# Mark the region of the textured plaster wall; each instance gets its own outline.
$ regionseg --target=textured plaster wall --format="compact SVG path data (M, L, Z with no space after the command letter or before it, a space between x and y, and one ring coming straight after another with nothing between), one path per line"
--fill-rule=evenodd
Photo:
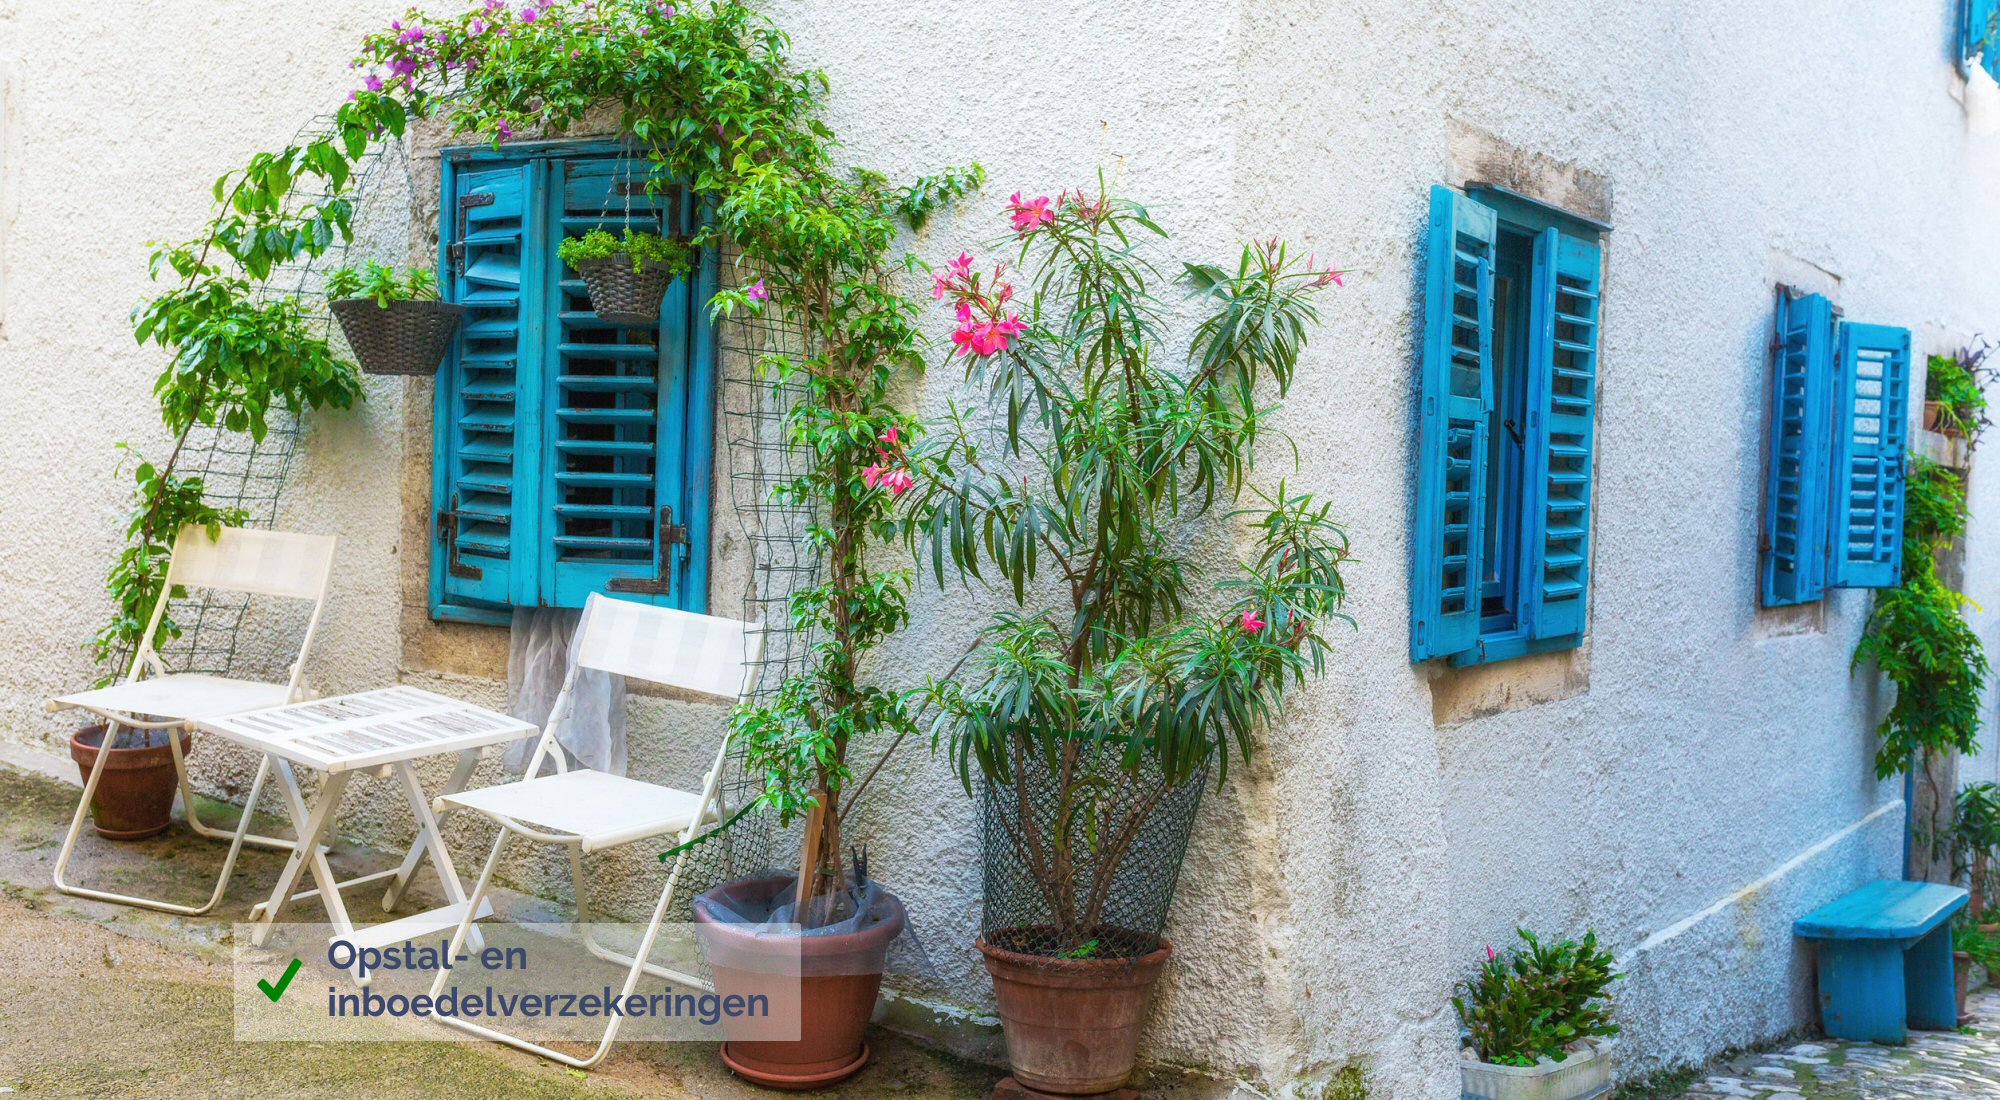
M1851 592L1799 613L1754 611L1769 305L1773 281L1816 279L1852 317L1946 334L1996 330L1999 140L1968 139L1949 89L1948 4L1880 5L1369 3L948 5L788 2L773 5L804 62L826 68L848 156L899 177L978 158L993 179L987 193L910 243L921 255L994 254L999 199L1108 178L1176 230L1175 255L1228 259L1242 237L1278 234L1360 270L1330 299L1284 420L1305 462L1292 484L1334 498L1356 541L1351 610L1361 623L1326 678L1298 693L1262 757L1207 799L1169 930L1180 950L1148 1039L1152 1057L1302 1094L1358 1062L1381 1097L1450 1097L1456 1088L1448 985L1518 924L1560 933L1595 927L1630 970L1621 998L1632 1070L1690 1059L1807 1023L1810 961L1789 940L1790 918L1870 877L1896 873L1901 810L1869 768L1879 693L1847 663L1869 601ZM125 313L145 292L144 241L188 232L206 213L207 182L344 95L351 44L400 2L61 6L0 3L0 509L0 711L9 740L55 746L68 726L40 702L90 674L77 646L105 611L100 583L126 505L110 442L162 449L148 386L160 358L130 344ZM1413 356L1426 188L1469 174L1466 135L1519 154L1530 180L1596 179L1611 203L1589 651L1556 671L1491 669L1475 690L1406 661ZM342 536L335 600L310 677L326 693L404 680L493 705L504 701L500 633L432 630L421 609L429 398L425 386L373 379L363 408L313 419L282 523ZM989 1002L969 941L978 921L978 867L969 804L920 746L893 759L856 818L882 876L905 896L935 974L901 983L915 997L980 1013ZM721 712L648 697L633 701L633 774L684 782ZM946 670L991 601L920 588L913 629L878 664L901 681ZM1977 520L1966 572L1989 641L2000 609L2000 560ZM657 867L641 852L599 865L616 904L635 909L657 889ZM342 821L352 835L394 842L408 827L388 792ZM393 210L373 216L366 247L389 258L409 251L407 218ZM204 785L241 793L246 761L208 747ZM516 883L560 893L554 858L515 865ZM933 413L955 392L948 367L909 397ZM2000 488L1973 477L1974 515L2000 515ZM460 822L453 841L471 853L487 834ZM56 65L47 42L87 59ZM2000 775L1991 755L1965 771Z

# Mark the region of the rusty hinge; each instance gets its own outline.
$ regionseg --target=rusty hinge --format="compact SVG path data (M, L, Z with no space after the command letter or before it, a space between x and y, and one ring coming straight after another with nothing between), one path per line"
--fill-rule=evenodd
M459 197L455 215L456 222L454 239L447 244L446 251L447 263L456 272L463 273L466 247L463 239L469 231L467 210L493 205L497 198L493 192L474 192Z
M671 506L663 506L660 510L657 531L657 568L655 577L619 577L610 579L606 585L607 592L646 595L667 595L671 593L671 579L676 558L673 547L689 545L687 527L673 522L673 510Z
M453 493L450 509L437 511L435 521L437 538L443 543L448 575L471 580L483 579L483 571L480 567L467 564L460 559L457 542L460 516L458 495Z

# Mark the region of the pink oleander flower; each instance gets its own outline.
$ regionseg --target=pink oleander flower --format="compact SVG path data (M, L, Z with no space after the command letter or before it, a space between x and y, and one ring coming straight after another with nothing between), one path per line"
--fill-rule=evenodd
M1487 958L1489 962L1494 961L1497 957L1497 953L1490 945L1485 948Z
M974 260L969 253L962 251L958 257L948 263L948 270L953 277L960 278L969 278Z
M1253 634L1262 630L1267 626L1266 622L1258 618L1254 609L1247 609L1243 612L1240 622L1244 632Z
M865 485L871 489L876 487L883 481L886 470L882 464L878 463L866 467L863 472L863 478Z
M1049 209L1051 200L1047 195L1024 201L1020 192L1016 191L1009 197L1009 213L1013 227L1017 233L1024 235L1054 221L1054 212Z
M892 496L898 496L909 489L914 485L914 476L906 469L898 468L882 476L880 483L889 490Z
M896 426L890 426L879 438L881 441L891 447L897 446L900 436L900 428Z
M765 301L768 297L768 292L763 279L760 278L746 290L746 296L755 301Z
M934 300L940 300L952 289L953 280L950 276L933 273L934 283L932 294Z

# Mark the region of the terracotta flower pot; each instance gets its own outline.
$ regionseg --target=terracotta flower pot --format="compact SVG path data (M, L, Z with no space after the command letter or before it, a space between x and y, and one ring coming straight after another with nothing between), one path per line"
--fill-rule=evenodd
M860 1070L871 1056L863 1036L873 1012L882 979L888 946L902 932L907 918L899 899L884 893L887 911L881 920L851 932L800 937L758 935L751 926L718 918L716 910L743 912L789 888L790 877L778 876L725 883L698 897L693 914L709 954L717 994L749 996L770 990L774 981L789 984L787 959L797 957L799 975L800 1037L794 1041L729 1038L722 1046L721 1057L733 1072L757 1084L776 1089L806 1090L842 1081ZM791 998L766 992L773 1004ZM758 958L770 958L770 964L757 965ZM725 1036L733 1030L725 1019Z
M1135 959L1059 959L1005 950L981 939L976 942L993 982L1013 1077L1027 1088L1060 1095L1085 1096L1109 1092L1123 1085L1135 1068L1139 1039L1157 980L1173 948L1163 936L1156 950Z
M136 840L158 835L170 827L172 802L178 784L171 751L164 730L129 730L122 735L128 741L143 737L143 743L134 747L112 747L91 803L93 825L100 836L114 840ZM86 784L105 736L106 725L100 724L79 728L69 740L70 753ZM192 740L186 732L179 733L183 753L190 751Z

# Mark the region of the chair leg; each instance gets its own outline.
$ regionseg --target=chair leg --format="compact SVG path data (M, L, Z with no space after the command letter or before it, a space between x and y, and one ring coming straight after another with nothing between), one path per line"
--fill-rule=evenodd
M254 786L250 801L244 808L244 818L235 830L221 829L203 822L198 815L196 797L193 792L179 738L170 730L169 743L176 769L177 783L185 817L191 829L199 835L212 839L232 838L240 833L246 845L273 850L290 851L295 847L295 840L265 836L247 831L247 823L254 810L256 796ZM269 763L267 758L260 762L260 776Z
M592 1053L582 1058L457 1017L445 1017L432 1015L432 1019L465 1032L487 1038L574 1068L588 1069L603 1061L615 1040L622 1020L622 1016L612 1015L607 1023L605 1032ZM635 956L626 957L630 962L619 996L626 997L633 993L642 974L656 970L645 962L652 949L687 858L684 851L669 876ZM509 833L503 829L472 896L467 912L447 952L454 957L462 945L462 938L487 889ZM440 970L429 993L434 1001L442 991L447 973ZM580 880L580 854L572 854L572 874ZM586 943L591 942L586 929Z
M76 886L67 880L68 865L89 815L91 802L109 758L109 749L121 727L115 722L107 722L104 740L87 778L53 870L54 886L69 895L145 908L180 915L192 916L206 914L218 904L227 888L243 844L249 839L248 827L269 766L268 758L263 759L249 796L249 803L234 832L216 831L211 835L230 838L231 843L210 896L205 903L194 906ZM184 791L187 783L178 750L178 739L170 732L170 742L174 744L175 760Z

